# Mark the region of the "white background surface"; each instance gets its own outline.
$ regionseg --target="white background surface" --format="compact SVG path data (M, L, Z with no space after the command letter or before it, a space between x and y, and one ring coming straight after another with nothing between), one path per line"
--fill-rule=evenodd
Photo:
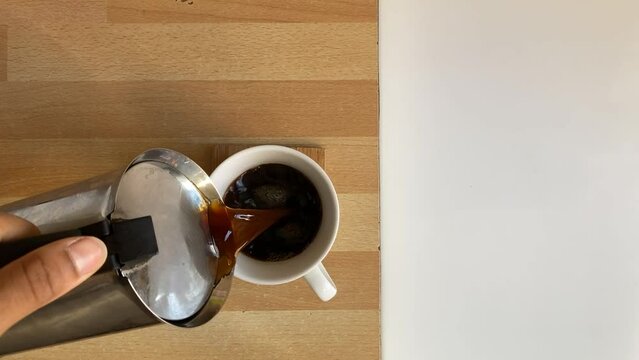
M384 360L411 359L607 359L639 359L639 1L543 1L380 0L380 26L382 270L382 354Z

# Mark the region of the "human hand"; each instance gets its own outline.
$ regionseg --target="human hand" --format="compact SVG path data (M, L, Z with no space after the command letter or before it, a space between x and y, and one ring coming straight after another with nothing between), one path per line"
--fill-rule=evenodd
M107 254L107 249L103 242L96 238L90 237L74 237L56 241L41 247L4 267L0 268L0 335L26 316L63 295L84 281L99 269L105 261ZM0 241L20 241L17 239L38 235L39 231L33 224L18 217L12 215L0 213Z

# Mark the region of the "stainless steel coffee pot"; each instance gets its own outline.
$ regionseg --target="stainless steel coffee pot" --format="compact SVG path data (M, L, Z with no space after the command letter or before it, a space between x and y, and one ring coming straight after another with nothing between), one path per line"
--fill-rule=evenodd
M120 170L54 191L0 207L0 212L9 212L28 220L38 226L43 236L0 245L0 266L44 243L72 235L84 234L97 236L106 243L109 255L107 262L99 271L76 289L22 320L0 338L0 354L4 354L157 323L165 323L181 327L193 327L205 323L219 312L229 293L232 274L217 274L220 244L225 239L214 239L209 230L209 203L220 198L208 175L194 162L180 153L166 149L151 149L138 156L124 170Z

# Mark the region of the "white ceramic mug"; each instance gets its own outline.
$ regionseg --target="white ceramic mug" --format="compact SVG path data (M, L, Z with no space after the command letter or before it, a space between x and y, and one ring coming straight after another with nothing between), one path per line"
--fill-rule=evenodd
M249 148L232 155L220 164L210 176L221 197L237 177L246 171L263 164L283 164L294 168L301 172L310 180L317 190L322 204L322 220L317 234L308 247L301 253L285 261L267 262L253 259L242 254L238 257L235 269L235 276L247 282L264 285L274 285L286 283L303 277L321 300L327 301L334 297L337 291L334 283L321 262L328 253L335 240L339 224L339 207L337 195L333 185L329 178L322 168L312 159L298 151L283 146L263 145Z

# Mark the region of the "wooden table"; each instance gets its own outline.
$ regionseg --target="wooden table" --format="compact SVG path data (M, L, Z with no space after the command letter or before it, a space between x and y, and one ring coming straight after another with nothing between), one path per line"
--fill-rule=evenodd
M157 326L10 356L6 359L316 359L374 359L379 357L379 234L378 158L377 5L375 0L316 1L312 0L1 0L0 11L0 204L87 178L121 166L146 148L162 146L182 151L210 172L212 145L231 143L304 145L324 147L326 168L336 186L342 207L341 228L335 245L325 262L338 287L338 297L326 304L317 299L303 281L272 287L256 286L237 280L224 311L207 325L189 330Z

